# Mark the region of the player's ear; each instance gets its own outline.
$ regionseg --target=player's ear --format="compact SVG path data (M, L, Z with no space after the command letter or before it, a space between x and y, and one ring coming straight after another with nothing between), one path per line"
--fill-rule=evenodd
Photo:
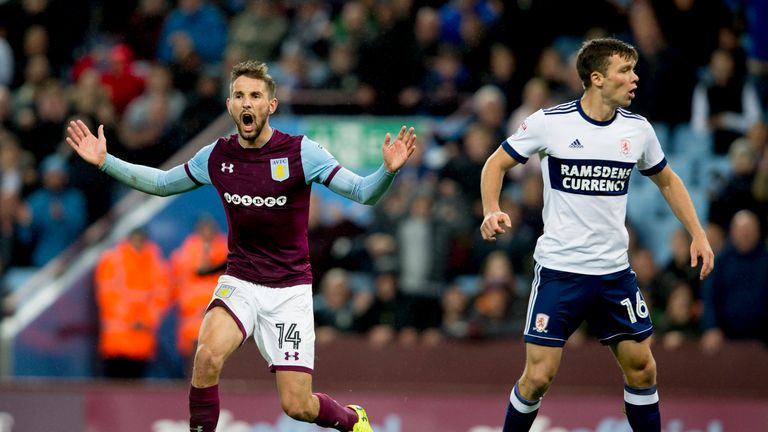
M603 74L597 71L593 71L590 75L590 79L592 83L593 86L597 86L597 87L601 86L604 78Z
M277 98L273 98L270 103L269 112L270 115L275 113L276 110L278 105L278 102Z

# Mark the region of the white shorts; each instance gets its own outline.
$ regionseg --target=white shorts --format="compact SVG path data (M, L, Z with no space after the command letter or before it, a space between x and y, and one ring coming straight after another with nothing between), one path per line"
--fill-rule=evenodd
M208 307L223 306L235 320L244 336L243 344L252 334L260 352L269 365L271 371L288 370L312 373L314 364L314 352L315 338L313 308L312 288L310 284L306 284L281 288L272 288L244 281L229 275L223 275L219 279L212 299Z

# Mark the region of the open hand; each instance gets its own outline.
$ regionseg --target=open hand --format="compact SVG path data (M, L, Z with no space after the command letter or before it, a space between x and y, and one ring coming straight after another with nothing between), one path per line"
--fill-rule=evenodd
M106 140L103 129L103 124L98 127L98 138L92 134L87 125L82 120L71 121L67 129L67 134L66 141L78 155L88 162L99 167L104 163L107 154L106 145Z
M415 143L416 137L413 126L406 131L406 127L404 124L401 128L394 142L391 142L391 136L388 132L385 137L382 149L384 159L385 167L391 173L397 172L406 162L415 150Z

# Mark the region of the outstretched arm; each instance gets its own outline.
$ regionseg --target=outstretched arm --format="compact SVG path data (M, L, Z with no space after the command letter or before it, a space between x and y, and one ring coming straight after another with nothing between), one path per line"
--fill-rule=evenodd
M414 151L416 136L412 127L406 131L406 126L403 126L394 142L391 141L391 135L387 132L382 149L384 162L378 170L368 176L362 177L347 169L340 168L328 185L330 189L339 194L361 203L369 205L375 204L384 194L388 189L393 181L396 173L407 161Z
M199 186L188 176L183 164L166 171L140 165L131 164L108 154L106 148L106 140L102 124L98 129L98 137L93 135L89 128L80 120L70 122L67 131L66 141L81 158L97 167L122 183L140 191L154 195L165 196L176 194L194 189Z
M701 256L702 266L700 273L701 280L707 277L714 267L714 254L705 233L696 214L695 208L687 190L679 176L667 165L658 173L650 177L657 186L678 220L682 223L692 237L692 242L690 247L691 267L696 267Z

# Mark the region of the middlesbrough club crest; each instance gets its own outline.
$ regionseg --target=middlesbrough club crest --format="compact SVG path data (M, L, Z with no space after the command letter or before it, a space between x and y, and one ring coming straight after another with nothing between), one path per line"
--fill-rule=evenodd
M548 314L538 313L535 318L534 330L539 333L546 333L549 319Z
M631 144L630 140L625 138L621 140L620 145L620 152L623 157L627 158L631 157Z

